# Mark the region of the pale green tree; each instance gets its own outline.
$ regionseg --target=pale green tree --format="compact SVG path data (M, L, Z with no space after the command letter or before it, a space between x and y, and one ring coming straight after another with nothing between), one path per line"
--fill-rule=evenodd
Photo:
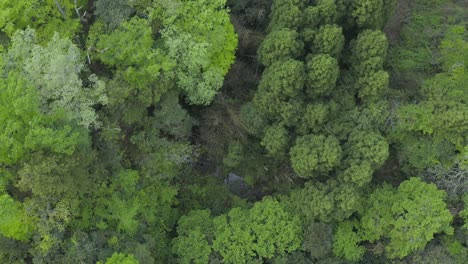
M168 52L169 57L176 62L175 70L175 76L178 85L187 96L189 103L205 105L209 104L222 86L224 78L234 60L238 40L233 26L230 21L228 12L225 6L227 0L212 0L182 1L156 1L149 15L151 21L161 21L163 27L161 31L163 40Z
M61 38L59 34L55 34L45 47L37 44L36 32L32 29L26 29L28 30L16 32L12 39L12 44L8 52L10 59L10 63L16 68L23 71L25 75L36 88L41 96L42 105L41 106L44 112L48 113L66 110L67 115L72 119L76 119L81 125L87 128L91 126L98 127L99 123L97 116L93 107L98 104L107 104L107 99L104 82L99 80L96 75L90 75L87 79L88 86L80 77L85 69L84 59L78 47L66 38Z

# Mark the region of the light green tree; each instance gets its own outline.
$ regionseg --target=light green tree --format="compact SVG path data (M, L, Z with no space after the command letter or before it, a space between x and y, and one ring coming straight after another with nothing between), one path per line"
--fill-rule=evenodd
M66 37L72 37L80 28L80 19L76 13L75 9L83 6L87 4L87 0L56 0L38 1L30 0L16 1L0 0L0 30L11 36L18 30L23 30L29 27L36 29L38 33L38 37L40 41L48 41L57 32Z
M433 239L434 234L439 233L453 234L453 229L450 224L452 220L452 216L446 207L444 200L446 193L440 190L433 184L428 184L424 182L419 178L414 177L400 184L397 190L386 185L378 189L370 196L368 210L364 211L361 221L362 235L363 240L374 241L383 237L390 239L386 247L387 253L390 258L401 258L417 250L423 249L428 242Z
M154 8L149 15L151 21L156 22L161 21L163 28L161 32L164 43L167 48L169 57L177 63L174 69L177 84L187 96L190 103L206 105L210 103L222 85L225 76L234 60L238 40L233 26L230 21L228 11L225 7L226 0L213 0L177 1L154 1Z
M347 260L352 261L357 261L361 260L366 250L366 248L358 244L362 241L361 237L354 231L355 226L359 223L349 221L345 221L339 223L337 228L333 237L333 252L335 256L341 257Z
M139 264L139 263L132 254L126 255L128 254L114 252L111 257L107 258L105 263L104 264ZM97 262L97 264L103 264L102 262Z
M226 263L246 263L255 258L271 258L276 255L281 255L287 252L292 252L300 247L300 233L301 229L299 219L288 212L284 211L280 203L271 197L266 197L260 202L255 203L254 207L248 210L243 210L239 208L234 208L226 215L220 216L214 219L215 231L215 239L213 242L213 249L220 253Z
M35 228L33 218L27 215L26 211L24 207L20 202L16 201L11 197L7 194L2 194L0 197L0 232L3 236L14 239L24 241L28 240L31 236Z

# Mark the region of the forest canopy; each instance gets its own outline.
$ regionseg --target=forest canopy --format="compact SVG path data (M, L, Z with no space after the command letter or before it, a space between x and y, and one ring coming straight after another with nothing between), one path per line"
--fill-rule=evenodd
M0 1L0 264L76 263L97 264L216 263L249 264L316 263L464 263L468 257L468 6L461 0L43 0Z

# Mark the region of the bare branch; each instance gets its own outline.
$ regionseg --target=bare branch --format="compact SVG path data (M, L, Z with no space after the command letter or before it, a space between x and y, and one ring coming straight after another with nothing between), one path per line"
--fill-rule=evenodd
M66 15L64 10L61 6L59 2L56 0L54 0L54 1L63 17L65 18L63 19L66 19Z

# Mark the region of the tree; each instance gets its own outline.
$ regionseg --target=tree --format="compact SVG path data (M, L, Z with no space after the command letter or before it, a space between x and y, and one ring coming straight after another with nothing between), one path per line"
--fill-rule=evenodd
M80 19L76 17L75 7L77 8L84 5L88 1L84 0L75 1L69 0L51 0L40 2L32 0L28 0L12 2L7 0L0 0L0 30L11 36L18 30L25 30L28 26L38 30L38 36L40 41L49 40L58 31L62 36L71 37L77 32L80 27Z
M86 87L80 76L85 69L84 60L79 49L68 38L60 38L60 34L55 34L45 47L37 44L36 33L34 29L28 29L24 31L18 31L12 38L12 45L8 52L11 59L10 63L19 70L24 71L25 75L39 92L43 103L41 106L46 113L62 111L65 110L71 119L75 119L83 126L87 128L91 126L98 127L99 123L93 106L107 103L107 97L105 94L105 86L104 82L100 81L96 75L90 75L87 81L90 85Z
M73 130L73 123L68 121L64 116L59 113L47 116L40 112L40 99L36 91L26 79L21 74L11 71L6 79L0 79L0 126L2 127L0 137L0 164L9 165L13 165L27 157L29 153L33 152L42 151L66 155L72 155L80 145L86 145L87 136L84 130Z
M350 164L358 164L364 162L368 162L372 167L376 169L383 165L387 159L389 155L389 147L387 142L384 137L374 132L366 131L355 131L350 134L347 142L344 146L344 154L349 165Z
M361 220L362 236L363 240L368 240L372 242L382 237L390 238L390 240L386 247L389 258L402 258L415 251L424 248L427 243L433 238L434 234L442 232L448 234L453 234L453 229L450 225L452 217L443 200L446 196L445 192L437 189L436 185L424 183L420 178L413 177L403 183L402 182L396 191L387 185L376 190L369 198L369 209L364 212Z
M383 26L382 7L383 9L383 0L358 0L353 2L353 8L352 15L355 19L358 26L362 28L366 28L377 29Z
M111 257L107 258L106 262L103 264L139 264L139 263L132 254L126 255L128 254L114 252ZM98 262L98 264L102 263L103 262Z
M276 29L284 28L288 28L294 30L298 30L301 25L302 25L304 17L302 11L301 11L304 5L304 1L287 2L283 1L278 1L278 0L273 3L271 10L270 17L269 32L273 31Z
M468 60L468 41L465 41L463 37L466 36L466 31L465 27L461 26L453 26L447 30L446 34L440 45L440 50L442 55L442 59L443 67L444 71L449 71L453 67L455 67L463 65L467 68Z
M359 245L359 243L363 239L353 230L356 224L350 221L344 221L339 224L335 233L333 237L333 252L335 256L341 257L347 260L352 261L357 261L361 260L366 250L364 247Z
M466 67L461 66L453 68L450 72L438 74L424 83L422 90L427 95L426 99L416 104L407 104L397 110L397 125L392 135L392 139L399 143L400 147L400 154L403 160L408 163L409 167L420 171L433 166L440 164L446 167L450 167L463 158L464 148L466 144L466 137L464 137L468 130L468 126L463 114L467 112L465 85L467 81Z
M154 2L154 8L149 15L152 22L161 22L164 27L161 32L163 40L167 48L169 57L177 63L174 69L177 84L188 97L188 101L194 104L206 105L210 103L222 85L225 76L234 60L235 51L237 47L238 41L234 28L229 19L229 15L225 6L226 0L211 1L207 0L198 0L196 1L176 1L178 5L168 2Z
M210 254L212 250L205 237L198 229L194 231L189 233L187 236L181 237L180 236L176 238L175 243L173 247L173 251L179 256L179 263L186 264L194 263L197 264L208 263Z
M248 211L238 208L234 208L226 215L222 215L214 219L215 233L215 239L213 242L213 249L218 252L222 256L224 261L228 263L245 263L256 255L253 249L254 240L255 240L254 234L252 234L250 228L248 228L251 223L248 215Z
M95 12L98 18L106 24L109 31L116 29L120 24L128 19L135 10L132 7L129 1L125 0L97 0L96 3L96 10Z
M334 0L319 0L315 6L309 6L304 10L305 16L305 23L307 27L311 29L328 24L336 24L338 16L338 12L336 4Z
M307 104L305 112L301 118L301 122L298 122L297 132L304 135L308 134L311 132L318 133L323 131L323 125L327 122L329 117L331 113L331 108L333 107L333 103L329 103L321 103Z
M263 74L261 82L259 85L259 90L267 90L273 93L274 96L280 99L285 98L289 98L294 97L299 95L303 89L305 81L304 64L298 60L289 59L289 60L274 62L271 66L267 68Z
M332 136L316 135L307 135L297 139L294 147L291 148L290 153L292 166L294 170L299 176L307 178L316 176L315 173L326 173L332 170L340 162L342 150L337 139Z
M311 45L311 49L312 53L319 54L328 54L335 58L339 58L342 50L344 46L344 38L342 28L336 25L324 25L319 28L315 33Z
M301 229L298 218L283 210L279 202L270 197L266 197L261 202L257 202L250 211L251 226L252 230L256 237L254 247L254 249L260 257L271 258L277 254L279 255L296 250L300 245L299 233Z
M299 38L299 34L295 31L287 28L282 28L274 31L267 35L267 36L259 47L258 52L259 60L263 65L268 66L272 65L276 61L280 61L290 59L295 59L299 57L303 52L304 44Z
M269 197L265 197L261 202L257 202L254 207L248 210L243 210L239 208L234 208L226 215L219 216L214 219L215 231L215 239L213 242L213 249L221 255L226 263L245 263L254 258L271 258L277 254L279 255L296 250L300 245L300 241L299 234L301 230L298 218L283 210L279 202Z
M335 87L339 74L339 70L338 63L336 59L327 54L320 54L308 57L306 66L307 76L307 80L306 85L308 94L312 97L327 95L329 95Z
M388 86L389 82L389 74L384 71L379 71L367 77L361 78L358 79L356 84L358 92L358 97L362 99L366 102L374 101L380 99L382 94Z
M379 30L363 30L351 44L352 47L353 59L352 63L358 65L372 58L379 57L383 60L386 58L388 43L387 39L384 33Z
M131 20L124 22L115 30L108 34L104 34L101 23L94 24L89 35L88 45L94 48L96 56L105 64L116 68L115 79L121 82L123 81L126 85L112 85L114 89L109 89L110 105L119 105L131 99L129 98L136 98L141 105L148 107L153 103L158 102L163 94L169 89L168 85L165 85L166 77L171 77L171 72L174 67L175 62L165 55L161 48L153 48L154 44L151 28L147 20L140 18L132 18Z
M280 125L275 125L277 126L272 126L266 129L265 134L260 144L265 147L268 153L273 156L278 156L284 154L288 145L288 133L284 126Z
M463 228L467 230L468 230L468 194L465 194L463 198L464 205L464 209L459 213L460 217L464 220L464 223Z
M353 185L341 183L333 179L325 183L317 182L307 182L303 188L292 191L288 197L284 198L284 203L286 209L299 217L304 226L308 225L315 220L326 223L334 221L338 222L348 218L355 212L361 209L361 206L363 198L360 190Z
M213 229L214 231L213 222L209 210L194 210L179 219L177 231L178 235L173 241L173 250L179 257L180 263L207 263L209 260L209 256L212 250L211 245L214 236Z
M30 238L35 228L34 225L34 219L27 215L26 210L20 202L16 201L7 194L2 194L0 197L0 233L5 237L12 238L17 240L26 241Z

